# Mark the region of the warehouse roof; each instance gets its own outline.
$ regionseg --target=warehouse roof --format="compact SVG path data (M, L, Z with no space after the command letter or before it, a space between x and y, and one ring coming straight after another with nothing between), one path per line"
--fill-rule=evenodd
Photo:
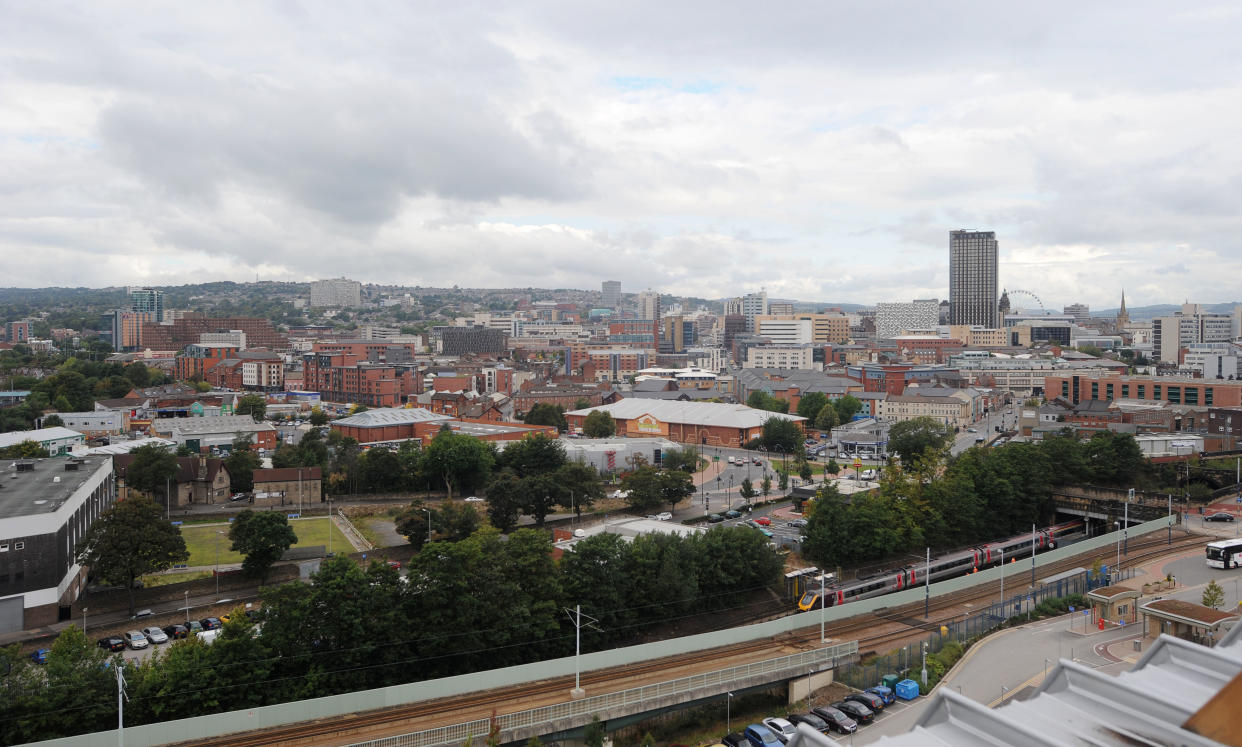
M798 422L805 422L806 418L761 410L738 404L671 401L640 398L629 398L610 404L571 412L566 414L584 416L596 411L608 412L615 419L630 420L645 415L649 415L664 423L689 423L707 426L738 428L753 428L762 426L764 422L773 417Z
M274 430L273 426L267 423L256 423L250 415L224 415L156 420L153 426L160 431L175 432L184 435L210 434L227 432L232 433L249 433Z
M332 421L334 425L338 425L365 428L407 424L452 419L452 416L435 413L423 408L379 408L365 411L345 418Z
M0 433L0 448L5 448L16 445L25 441L30 441L40 444L58 440L75 438L85 440L84 434L64 427L56 426L41 429Z

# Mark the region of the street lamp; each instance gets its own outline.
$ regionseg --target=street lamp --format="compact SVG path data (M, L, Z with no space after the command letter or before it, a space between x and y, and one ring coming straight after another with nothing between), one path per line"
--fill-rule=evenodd
M1000 602L1001 622L1003 623L1006 618L1006 609L1004 591L1004 574L1005 568L1003 560L1003 548L997 548L1000 555Z
M87 628L87 612L89 608L84 606L82 609L83 619L83 624L82 628L84 634ZM1235 581L1235 597L1236 595L1236 579Z
M733 696L733 692L727 692L727 724L726 729L727 733L731 733L731 700Z
M432 514L430 510L426 508L420 509L427 514L428 518L428 532L427 541L429 544L432 540Z
M1119 570L1120 562L1121 534L1120 533L1120 522L1114 520L1114 525L1117 532L1116 546L1117 550L1116 555L1116 561L1114 569L1115 572Z
M224 534L224 532L219 530L216 532L215 545L216 556L215 567L216 593L216 601L219 602L219 544L220 536Z
M184 606L187 625L189 622L189 614L190 606L188 600L188 589L184 591L184 598L185 602Z

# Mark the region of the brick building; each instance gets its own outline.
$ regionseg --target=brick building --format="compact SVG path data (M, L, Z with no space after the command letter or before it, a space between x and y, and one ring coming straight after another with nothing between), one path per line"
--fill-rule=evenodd
M185 316L177 319L170 325L147 322L141 325L141 344L145 347L157 350L182 350L188 345L200 343L200 334L214 332L243 331L248 347L260 347L275 350L288 350L289 344L287 336L276 330L267 319L235 317L225 318L210 318L199 316Z
M294 506L315 505L323 501L322 486L322 469L317 466L312 467L299 467L256 469L253 473L253 504L260 506Z
M180 355L175 359L175 377L180 381L186 381L198 379L206 380L209 372L225 360L236 357L241 350L237 345L218 343L195 343L185 347Z
M331 428L345 437L353 438L364 446L380 443L394 443L411 440L429 443L445 425L455 432L468 434L487 441L517 440L532 433L541 432L555 439L558 435L556 427L494 422L488 419L476 420L437 413L421 408L370 410L331 422Z
M362 362L356 354L343 353L312 353L303 356L302 390L319 392L324 401L338 403L357 403L372 407L397 407L422 390L422 379L412 368Z
M1230 407L1242 406L1242 380L1190 379L1177 377L1123 376L1111 372L1089 371L1090 372L1059 373L1045 376L1044 391L1047 398L1060 398L1074 404L1087 400L1133 399L1143 401L1161 401L1176 405Z
M762 424L772 417L794 421L801 428L806 418L759 410L742 405L629 398L607 405L568 412L565 417L571 429L581 429L587 416L594 411L607 411L616 422L618 435L630 437L662 437L680 443L738 447L762 435Z
M231 477L222 458L192 457L177 457L178 470L171 483L173 490L171 507L183 507L194 504L198 505L227 503L231 494ZM130 491L126 484L126 472L136 457L131 453L113 455L113 466L118 482L117 489L119 501L127 499ZM154 498L158 503L163 501L162 492L157 491Z

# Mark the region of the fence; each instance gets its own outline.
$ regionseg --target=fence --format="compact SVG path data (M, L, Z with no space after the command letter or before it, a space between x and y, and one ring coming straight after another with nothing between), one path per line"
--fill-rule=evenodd
M515 729L557 731L565 730L567 722L581 726L593 716L621 707L631 714L668 705L669 698L679 697L689 700L726 691L739 685L746 686L748 678L770 675L772 680L809 674L811 669L824 664L839 666L838 660L857 655L858 643L853 641L781 657L606 694L498 716L494 719L480 719L438 728L356 743L349 747L430 747L459 744L471 739L487 737L493 730L502 735L511 734Z
M374 549L372 544L361 534L348 518L343 511L338 508L336 517L334 517L334 522L346 536L358 551L370 551Z
M837 681L861 689L880 684L883 676L890 673L903 675L921 670L924 644L928 655L938 653L951 641L965 643L997 628L1006 620L1024 613L1030 614L1041 602L1087 592L1103 585L1134 577L1136 571L1132 568L1101 572L1097 576L1086 570L1076 575L1040 585L1032 591L1028 586L1015 594L1007 595L1003 604L999 599L986 608L963 619L944 623L941 630L933 632L923 639L865 662L844 662L838 665L835 675Z

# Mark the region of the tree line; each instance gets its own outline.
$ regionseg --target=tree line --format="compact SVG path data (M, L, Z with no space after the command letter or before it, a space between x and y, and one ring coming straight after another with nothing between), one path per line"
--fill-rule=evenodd
M10 744L115 728L116 682L110 666L124 666L127 684L126 724L135 725L424 680L572 655L575 629L566 611L577 605L597 623L582 634L584 652L633 643L652 628L683 616L733 607L748 595L779 580L780 562L759 533L739 528L716 528L695 536L645 535L628 542L610 533L586 538L557 560L547 531L521 529L504 538L494 529L483 529L459 542L430 542L410 562L406 579L382 562L364 568L345 557L328 558L307 583L293 582L263 592L261 635L238 609L211 646L194 639L169 644L140 664L125 663L94 645L73 625L54 642L47 665L39 666L19 655L16 645L0 650L0 668L9 671L0 681L0 741Z
M1052 489L1077 483L1127 488L1144 479L1149 467L1132 435L1103 431L1083 442L1070 432L1047 436L1041 441L1009 444L1002 448L972 448L949 460L946 439L883 470L877 490L845 497L831 483L821 488L807 510L808 525L804 530L803 555L825 568L834 568L921 554L926 547L945 550L1029 532L1032 524L1045 527L1055 514ZM909 426L907 435L920 429Z

